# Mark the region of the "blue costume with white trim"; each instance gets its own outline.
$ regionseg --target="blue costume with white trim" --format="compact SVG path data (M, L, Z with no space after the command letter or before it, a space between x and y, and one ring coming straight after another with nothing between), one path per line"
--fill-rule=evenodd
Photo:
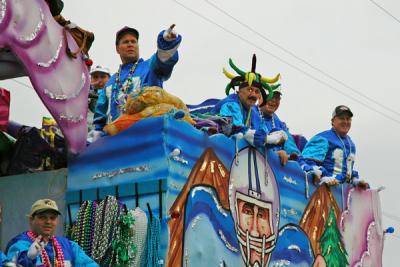
M5 254L4 253L0 251L0 266L1 266L5 263L9 261Z
M248 125L246 125L246 120L249 114L248 115L249 110L246 109L241 105L239 97L237 94L230 94L225 98L218 102L212 110L211 112L215 114L219 114L221 116L231 117L233 125L240 129L240 130L236 132L244 132L249 129L253 129L256 130L260 129L261 125L261 119L259 111L256 106L252 106L250 110L250 116Z
M98 267L99 265L86 254L78 244L63 237L56 237L57 240L61 247L62 251L64 255L64 266L84 267ZM29 248L33 242L26 233L28 232L23 232L23 233L13 238L8 244L6 250L7 255L9 259L12 259L18 254L17 262L22 266L27 267L34 267L38 264L43 264L40 254L35 260L30 259L27 255ZM46 246L45 249L50 259L50 263L54 263L54 253L53 244L49 241Z
M294 140L287 127L285 123L280 120L278 116L274 113L271 115L273 116L263 115L263 122L262 126L267 133L273 132L278 130L282 130L286 132L288 139L283 145L275 145L271 147L274 151L284 150L289 156L293 154L295 154L300 157L301 153L294 141Z
M211 112L218 115L232 118L233 130L234 134L240 132L244 134L250 130L254 130L254 131L251 143L255 146L264 146L266 133L262 126L261 116L258 108L254 105L248 110L241 104L240 99L238 94L230 94L225 98L218 102L212 110Z
M331 176L336 178L340 183L349 182L354 178L359 179L358 171L353 170L354 161L356 152L356 148L349 135L344 138L339 136L333 128L332 129L322 132L316 135L309 140L302 152L304 158L309 165L314 166L322 166L322 176Z
M106 124L118 118L121 114L121 112L119 100L123 94L128 94L136 90L138 94L142 88L146 86L156 86L161 87L163 86L163 82L169 78L173 70L174 65L176 64L179 58L177 50L182 38L179 34L175 40L167 41L163 38L164 30L158 36L157 42L158 50L150 59L144 61L141 57L136 63L129 63L121 66L120 75L120 83L125 86L128 82L128 77L130 70L134 64L137 64L131 77L132 78L132 82L129 88L127 88L127 92L121 92L119 86L116 86L116 81L117 75L115 74L111 77L105 86L105 89L100 91L93 122L96 130L102 130Z

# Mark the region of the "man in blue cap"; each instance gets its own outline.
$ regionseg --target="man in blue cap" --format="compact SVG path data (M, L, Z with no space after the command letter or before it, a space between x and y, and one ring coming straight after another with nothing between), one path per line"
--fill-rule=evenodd
M94 121L95 130L101 131L106 124L116 119L125 112L125 105L128 94L133 93L139 94L141 90L144 86L155 86L162 87L164 81L169 78L178 59L178 48L182 38L173 29L175 25L173 24L166 30L160 32L157 39L157 44L158 50L150 59L144 60L139 57L139 33L136 29L129 27L124 27L116 33L116 50L121 59L121 64L117 73L111 76L104 89L100 93L97 103Z

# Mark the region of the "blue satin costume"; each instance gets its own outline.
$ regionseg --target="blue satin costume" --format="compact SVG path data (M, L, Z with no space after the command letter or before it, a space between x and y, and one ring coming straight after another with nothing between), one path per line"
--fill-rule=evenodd
M139 59L132 76L132 84L127 90L126 94L128 94L135 90L139 93L142 88L146 86L154 86L163 87L163 82L169 78L173 70L174 65L177 63L179 58L177 50L182 38L179 34L175 40L167 41L163 39L164 30L158 36L157 40L158 52L154 54L151 58L147 60ZM122 114L119 106L118 99L122 94L119 87L115 86L116 74L113 74L110 78L106 85L104 90L100 90L93 122L95 129L101 131L106 124L115 120ZM129 72L134 63L123 64L121 68L120 79L121 84L126 85ZM163 60L160 59L160 53L163 57Z
M322 132L316 135L309 140L302 152L304 158L309 165L314 166L322 166L322 176L333 176L342 183L349 182L354 178L358 179L359 175L357 171L353 170L353 168L356 151L355 145L349 136L344 137L340 137L332 127L332 129Z
M17 255L17 263L25 267L34 267L38 264L42 264L43 262L40 255L36 258L34 260L30 259L27 255L29 248L33 242L32 241L27 234L27 232L23 232L23 233L13 238L7 245L6 252L9 259L13 259ZM63 237L55 237L60 245L64 255L64 260L67 265L77 267L98 267L99 265L86 254L78 244ZM52 243L48 242L45 248L46 252L50 259L50 261L53 265L54 259L54 251Z
M285 123L280 120L278 116L274 113L270 116L264 115L263 118L263 123L262 127L264 127L265 131L268 133L276 131L281 130L285 131L288 137L288 141L285 141L284 145L275 146L271 147L274 151L283 150L289 155L289 156L294 154L300 157L301 153L294 141L294 140L287 127Z

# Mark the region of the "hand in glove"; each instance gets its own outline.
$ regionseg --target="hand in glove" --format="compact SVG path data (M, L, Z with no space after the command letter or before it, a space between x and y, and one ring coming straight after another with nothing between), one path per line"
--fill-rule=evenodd
M330 186L334 186L339 184L339 182L335 177L329 176L325 176L321 178L319 185L321 185L325 183L326 184Z
M353 177L352 182L353 185L362 189L365 190L369 189L370 187L369 185L364 179L358 178Z
M288 137L285 131L281 130L270 133L266 136L265 141L266 144L275 145L279 145L285 142L288 138Z
M282 166L285 166L287 162L289 157L288 157L287 153L283 150L278 150L280 151L276 151L276 152L278 155L280 159L280 162Z
M266 134L266 132L265 131L261 129L257 130L250 129L245 132L244 137L248 143L249 143L253 146L263 146Z
M172 41L176 39L177 37L177 33L173 29L175 26L175 24L172 24L168 29L164 31L163 36L164 40L167 41Z
M31 245L28 250L27 255L30 259L34 260L41 252L45 247L47 244L47 242L43 241L42 237L40 234Z
M92 143L96 141L101 138L104 134L104 132L103 131L95 130L91 130L88 134L87 138L87 142Z

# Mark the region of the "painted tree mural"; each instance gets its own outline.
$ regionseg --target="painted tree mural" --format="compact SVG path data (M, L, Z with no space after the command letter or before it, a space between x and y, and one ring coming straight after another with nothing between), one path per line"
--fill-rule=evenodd
M332 208L330 208L329 216L327 221L325 225L324 231L320 239L321 252L326 262L328 267L345 267L349 265L347 258L347 252L344 247L339 229L338 229L334 212Z

